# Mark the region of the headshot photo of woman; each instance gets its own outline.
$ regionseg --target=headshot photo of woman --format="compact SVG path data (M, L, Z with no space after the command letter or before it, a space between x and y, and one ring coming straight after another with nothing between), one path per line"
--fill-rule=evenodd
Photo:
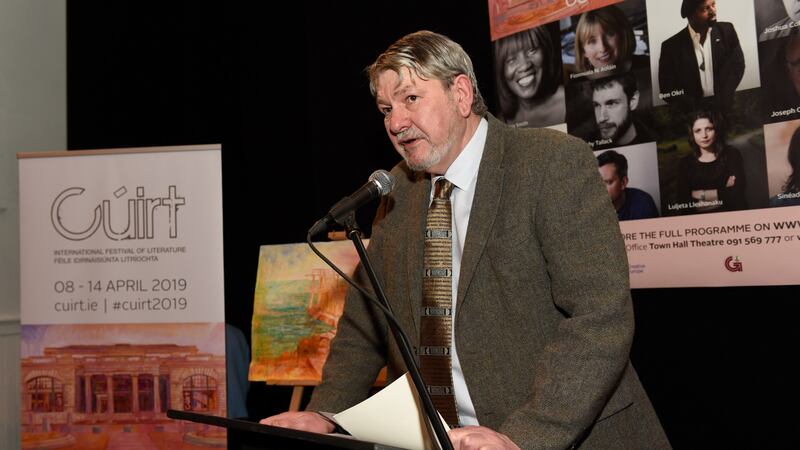
M606 71L621 72L627 71L631 68L636 43L632 27L628 19L622 11L614 5L584 13L580 17L576 26L575 39L575 70L577 76L591 70L594 74L585 76L602 76Z
M791 172L783 184L782 188L782 192L770 198L770 206L793 206L800 205L800 128L797 128L792 135L788 146L787 157Z
M558 22L529 29L494 41L495 73L500 110L498 116L508 124L519 127L542 127L565 123L565 106Z
M734 147L725 144L721 124L716 115L707 109L691 114L688 124L688 139L692 153L679 160L676 189L678 202L687 205L679 211L684 214L740 210L748 208L745 193L746 182L741 153Z

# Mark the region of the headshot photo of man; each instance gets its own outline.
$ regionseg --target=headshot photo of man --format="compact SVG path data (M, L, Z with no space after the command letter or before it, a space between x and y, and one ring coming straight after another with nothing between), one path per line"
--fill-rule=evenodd
M592 103L596 127L596 132L585 140L596 149L612 146L616 147L654 141L652 133L646 125L636 118L634 112L637 108L642 97L638 88L636 77L630 72L625 74L593 80L590 83Z
M759 42L759 49L761 77L763 81L762 94L765 121L772 122L791 120L800 117L800 31L796 30L785 37Z
M793 33L788 38L785 43L782 54L783 58L782 63L783 68L788 77L791 90L795 94L795 98L800 99L800 35L797 33Z
M800 0L756 0L756 17L759 24L758 30L759 34L759 42L765 41L778 38L787 37L800 22ZM781 17L777 21L770 21L768 25L762 23L768 16L772 16L776 13ZM771 20L775 20L774 16Z
M688 25L663 42L661 46L658 71L659 98L666 102L714 96L717 104L721 106L729 106L733 101L734 93L742 80L745 69L745 61L738 35L732 23L717 21L717 9L715 0L683 0L680 10L681 17L687 19Z
M627 186L629 182L628 173L628 162L625 156L613 150L609 150L597 156L599 173L605 185L614 208L620 221L653 218L658 217L659 213L652 196L643 190Z

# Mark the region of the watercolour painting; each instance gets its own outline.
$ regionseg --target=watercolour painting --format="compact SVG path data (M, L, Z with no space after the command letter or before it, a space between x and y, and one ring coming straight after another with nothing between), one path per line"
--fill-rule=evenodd
M306 244L262 245L260 252L254 300L254 310L252 324L252 358L249 375L250 381L264 381L271 384L300 385L314 385L320 381L322 368L327 357L331 340L335 335L337 323L343 311L347 283L313 253ZM350 241L315 243L321 252L348 275L353 273L358 262L358 256Z

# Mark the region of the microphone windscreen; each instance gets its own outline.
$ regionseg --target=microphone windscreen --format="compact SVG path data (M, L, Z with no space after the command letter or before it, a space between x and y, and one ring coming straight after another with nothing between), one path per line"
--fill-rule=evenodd
M390 193L394 187L395 179L393 175L387 171L380 169L382 170L377 170L370 175L369 181L374 182L378 188L380 196L384 196Z

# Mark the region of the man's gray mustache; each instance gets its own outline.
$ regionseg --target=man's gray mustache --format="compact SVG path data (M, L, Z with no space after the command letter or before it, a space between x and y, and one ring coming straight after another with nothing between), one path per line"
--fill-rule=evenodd
M417 134L416 130L409 129L407 130L401 131L396 133L395 136L398 140L398 141L416 139L423 137L418 133Z

